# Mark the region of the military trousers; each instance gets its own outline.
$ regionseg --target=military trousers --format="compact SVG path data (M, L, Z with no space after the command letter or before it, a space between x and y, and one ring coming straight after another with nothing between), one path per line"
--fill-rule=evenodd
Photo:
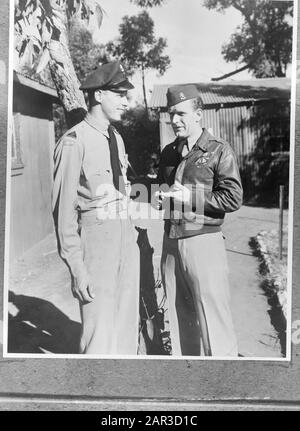
M216 232L179 239L171 239L165 234L164 239L161 263L162 279L166 290L170 327L170 333L172 348L172 355L179 356L185 355L190 356L237 356L237 344L230 306L230 294L227 259L223 236L221 232Z
M123 219L119 217L115 219L99 220L95 217L87 215L81 219L81 239L84 256L84 261L95 296L94 300L90 303L80 304L82 324L82 334L80 344L80 352L87 354L122 355L136 355L138 348L139 316L139 250L136 241L136 231L130 219Z

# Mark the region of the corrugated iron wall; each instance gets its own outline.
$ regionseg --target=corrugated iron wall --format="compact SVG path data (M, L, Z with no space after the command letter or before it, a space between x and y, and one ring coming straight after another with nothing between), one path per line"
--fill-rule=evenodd
M203 126L208 129L210 129L210 132L216 136L217 137L221 137L220 124L218 112L215 110L209 109L203 111Z

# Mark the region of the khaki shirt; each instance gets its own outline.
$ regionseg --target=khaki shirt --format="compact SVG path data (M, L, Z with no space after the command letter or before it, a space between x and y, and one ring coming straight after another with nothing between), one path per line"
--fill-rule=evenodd
M101 218L101 211L109 205L111 209L127 199L114 188L111 167L107 125L96 123L98 122L89 113L84 120L66 132L57 144L54 153L54 181L52 197L52 206L59 244L60 255L67 263L74 277L79 278L86 275L86 271L83 261L83 255L79 233L78 217L79 213L94 210ZM126 175L128 161L123 141L118 132L114 129L117 141L121 170L129 192L129 185Z

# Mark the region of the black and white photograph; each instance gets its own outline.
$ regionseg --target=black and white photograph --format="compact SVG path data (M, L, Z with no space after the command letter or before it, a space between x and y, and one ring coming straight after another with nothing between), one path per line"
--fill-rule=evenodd
M8 358L128 359L209 361L291 361L295 118L296 70L296 39L295 6L293 1L241 0L17 0L11 9L6 184L5 211L4 311L3 316L3 357Z

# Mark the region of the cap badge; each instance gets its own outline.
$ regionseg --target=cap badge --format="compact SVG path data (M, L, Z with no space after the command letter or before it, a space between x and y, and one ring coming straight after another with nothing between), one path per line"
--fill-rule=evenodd
M186 98L186 97L183 92L180 92L179 95L180 100L185 100Z

